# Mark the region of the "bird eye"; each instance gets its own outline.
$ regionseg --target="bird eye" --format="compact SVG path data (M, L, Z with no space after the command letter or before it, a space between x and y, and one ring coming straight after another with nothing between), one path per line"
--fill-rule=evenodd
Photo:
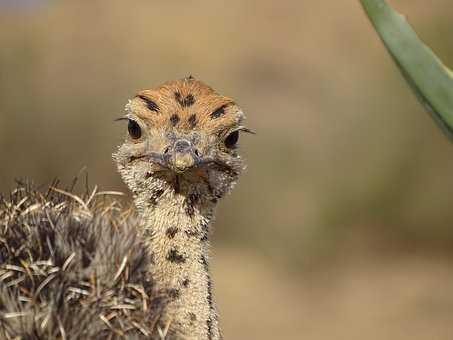
M231 133L226 137L224 143L227 148L234 148L236 145L238 141L239 137L239 131L235 131Z
M135 139L139 139L141 136L141 129L137 122L134 122L136 121L130 119L128 125L128 131L131 138Z

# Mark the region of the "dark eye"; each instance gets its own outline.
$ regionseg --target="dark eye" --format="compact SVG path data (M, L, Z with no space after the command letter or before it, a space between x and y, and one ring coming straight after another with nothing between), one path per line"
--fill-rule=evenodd
M234 148L236 145L238 141L239 137L239 131L235 131L231 133L226 137L224 143L227 148Z
M137 139L141 137L141 129L137 122L136 122L133 120L129 120L128 126L128 130L129 134L133 139Z

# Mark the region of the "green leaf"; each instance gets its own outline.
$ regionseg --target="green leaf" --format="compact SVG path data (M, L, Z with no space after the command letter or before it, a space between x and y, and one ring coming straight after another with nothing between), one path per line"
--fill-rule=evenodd
M385 0L361 0L362 5L380 37L402 73L420 101L447 135L453 140L453 74L440 60L417 36L404 17L390 7Z

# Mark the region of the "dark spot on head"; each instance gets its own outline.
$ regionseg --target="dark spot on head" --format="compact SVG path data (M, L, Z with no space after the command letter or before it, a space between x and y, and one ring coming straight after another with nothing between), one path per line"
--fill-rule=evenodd
M185 97L182 96L180 92L176 91L178 92L175 92L175 98L178 103L183 107L188 107L194 104L195 103L195 99L193 95L191 94L189 94Z
M177 114L173 114L170 118L170 121L173 126L176 126L180 119L178 115Z
M179 230L178 228L174 227L169 227L166 231L166 236L171 239L173 239L176 234Z
M190 280L187 278L183 280L182 285L185 289L186 288L189 286Z
M190 125L191 128L194 128L195 127L197 123L197 119L196 114L192 114L188 119L188 121Z
M167 260L174 263L183 263L186 261L183 255L179 253L176 249L171 249L168 253L166 257Z
M227 106L227 104L225 104L218 108L213 112L210 115L211 118L213 119L218 118L223 115L225 114L225 109Z
M189 106L193 105L195 103L195 99L193 95L191 94L189 94L185 99L184 106L188 107Z
M142 95L138 95L137 97L143 100L146 104L149 110L157 112L159 111L159 107L158 106L155 102L148 98Z
M179 298L180 294L180 293L179 289L176 289L172 288L174 289L169 289L168 292L168 296L173 299L175 299Z

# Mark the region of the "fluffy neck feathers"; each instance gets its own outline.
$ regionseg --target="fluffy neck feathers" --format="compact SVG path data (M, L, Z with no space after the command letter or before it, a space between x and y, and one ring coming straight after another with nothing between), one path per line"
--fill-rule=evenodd
M170 336L181 334L188 339L220 339L217 317L212 295L212 285L208 269L209 255L209 233L215 207L216 200L195 190L185 191L186 187L180 188L186 193L176 193L171 186L164 187L160 185L137 194L135 201L141 213L142 225L145 230L148 246L154 262L151 271L157 285L166 291L171 300L165 313L164 322L170 322Z

